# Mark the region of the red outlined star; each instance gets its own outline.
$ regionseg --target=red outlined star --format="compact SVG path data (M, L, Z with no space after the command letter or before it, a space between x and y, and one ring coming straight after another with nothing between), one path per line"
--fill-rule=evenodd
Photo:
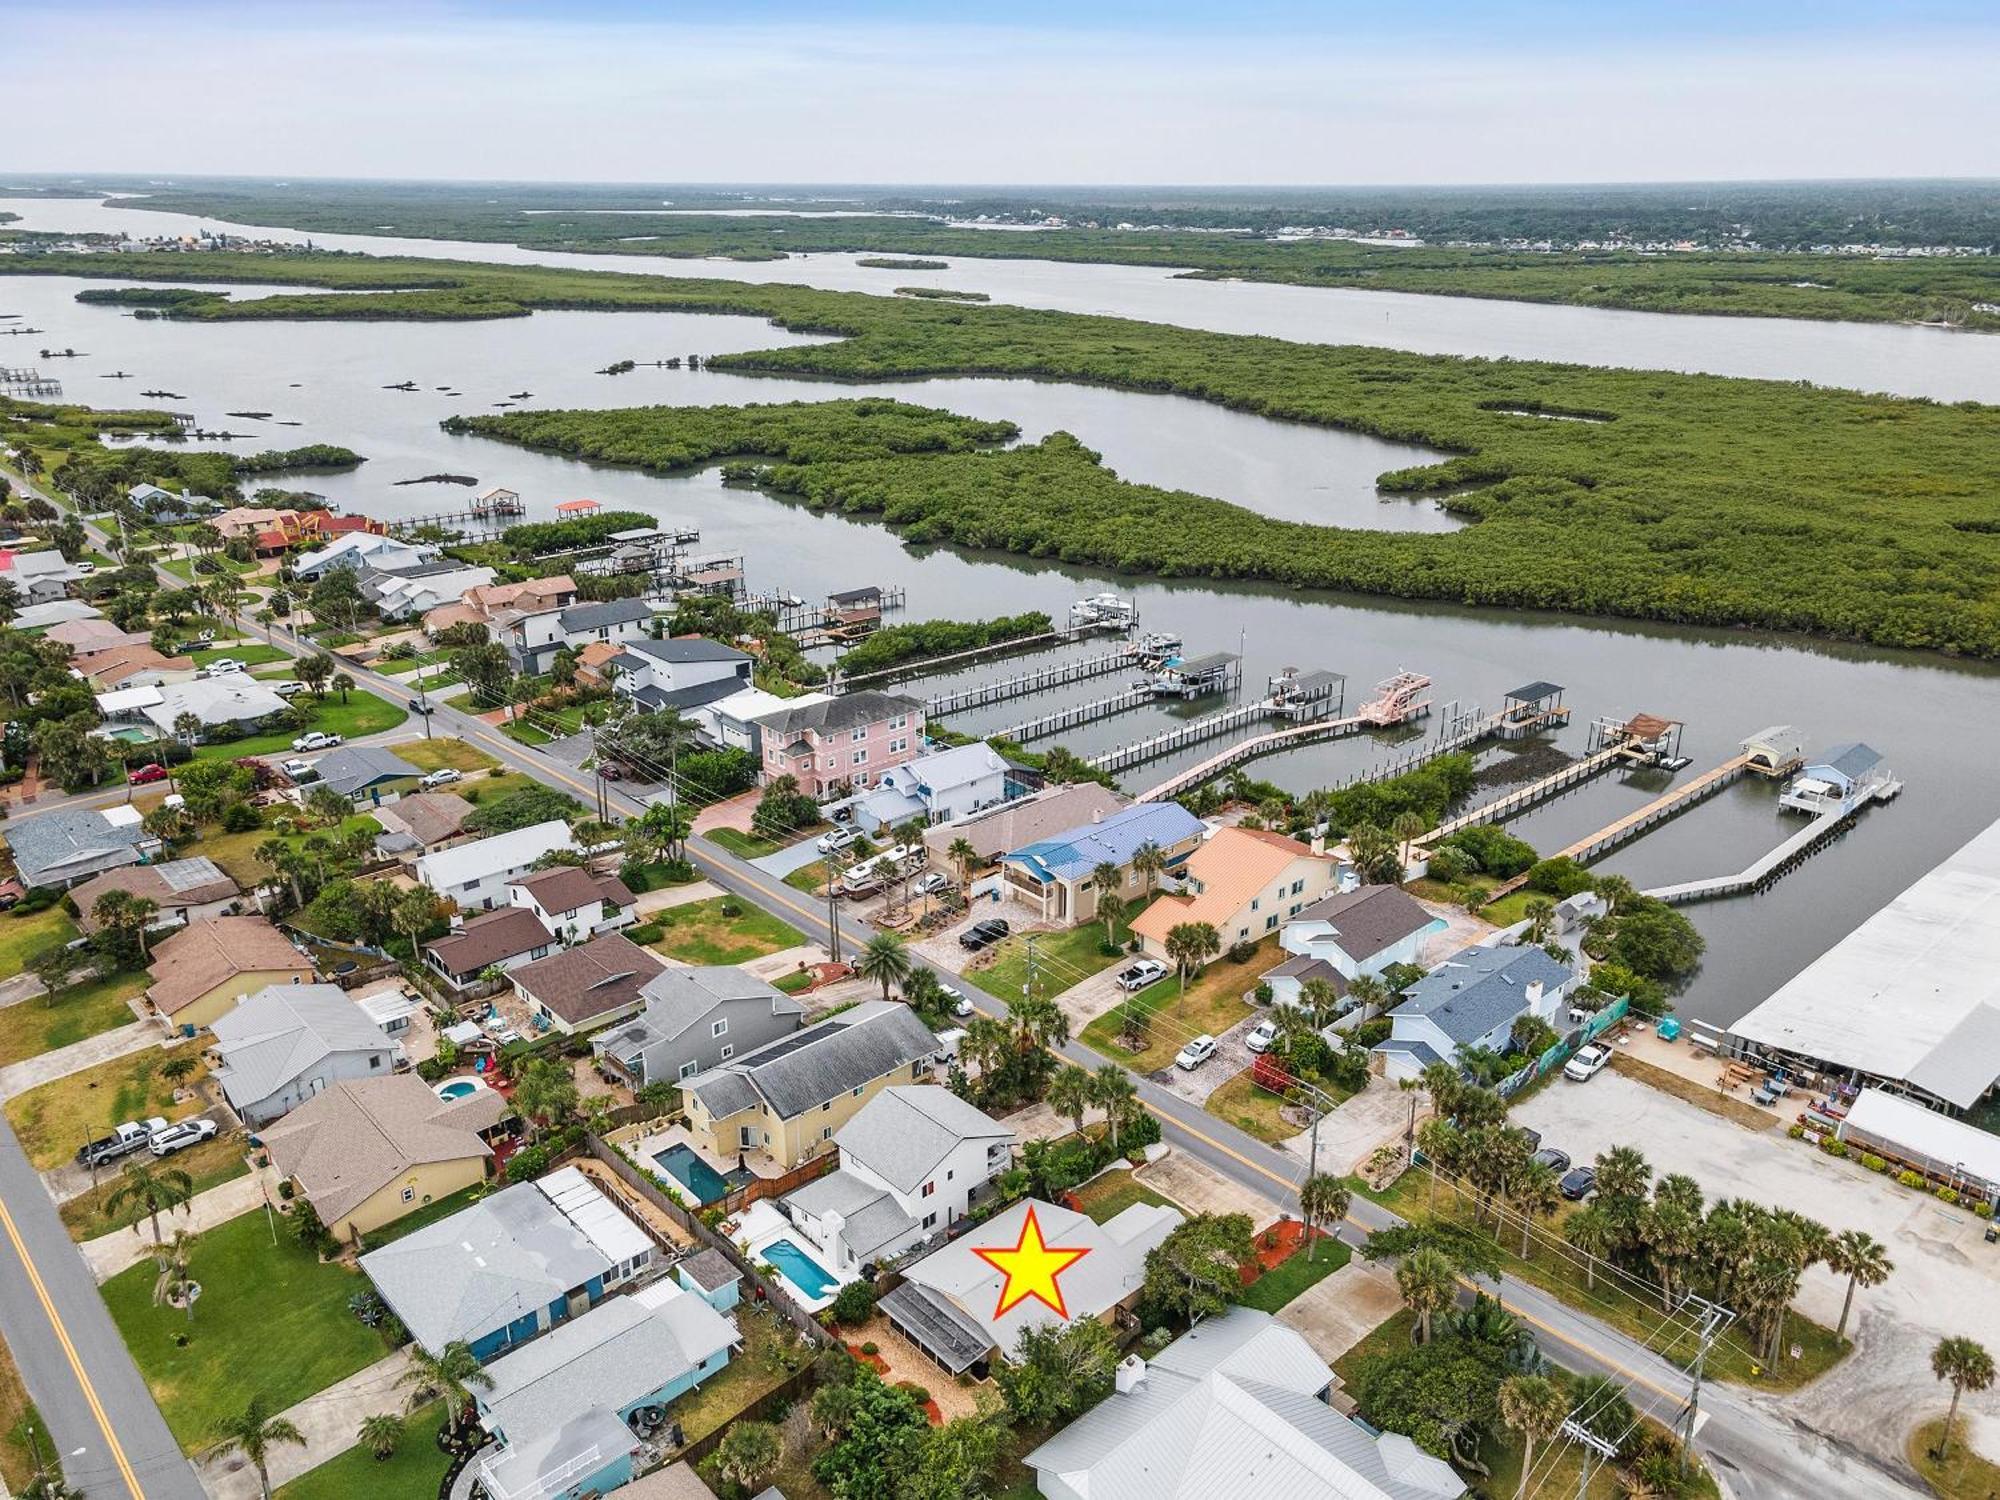
M994 1319L1000 1318L1016 1305L1030 1298L1040 1301L1065 1320L1069 1318L1058 1281L1059 1275L1089 1252L1089 1247L1054 1247L1046 1244L1034 1208L1031 1204L1023 1221L1020 1238L1014 1247L990 1249L973 1247L973 1253L1002 1272L1005 1279Z

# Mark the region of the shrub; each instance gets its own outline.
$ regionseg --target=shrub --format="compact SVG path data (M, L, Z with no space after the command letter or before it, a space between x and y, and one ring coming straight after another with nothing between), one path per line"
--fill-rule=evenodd
M1924 1179L1921 1174L1911 1170L1905 1170L1897 1176L1897 1181L1905 1187L1920 1188L1924 1186Z
M1974 1205L1973 1210L1976 1216L1982 1219L1991 1219L1994 1214L1994 1205L1991 1201L1982 1200Z
M1240 940L1230 945L1227 951L1227 956L1230 962L1241 965L1250 961L1256 956L1257 945L1247 940Z
M931 1395L926 1388L914 1382L908 1381L898 1381L895 1388L904 1392L920 1405L927 1405L932 1399Z
M1274 994L1272 986L1266 981L1260 981L1253 991L1257 1004L1267 1006L1273 1002Z
M864 1356L875 1356L879 1354L879 1345L873 1341L866 1341L861 1346L861 1351Z
M1954 1189L1949 1187L1941 1186L1935 1190L1935 1196L1942 1202L1949 1204L1956 1204L1959 1200L1960 1194Z
M872 1284L866 1281L855 1281L843 1286L828 1310L836 1322L852 1326L867 1321L875 1308L876 1294Z
M242 833L256 830L262 826L262 819L257 809L246 802L235 802L229 806L223 816L222 825L224 831L230 833Z
M642 946L658 943L665 937L665 926L656 920L644 923L638 924L627 930L627 937L632 941Z
M1796 1140L1802 1140L1806 1133L1803 1125L1794 1122L1788 1129L1787 1133L1789 1138Z
M295 1197L296 1189L294 1182L289 1177L281 1180L278 1186L278 1193L281 1200L288 1201Z
M743 909L740 903L733 898L725 898L718 909L721 916L732 919L742 916Z
M1861 1165L1872 1172L1881 1173L1886 1171L1888 1164L1884 1159L1871 1153L1863 1152L1858 1159Z
M1846 1157L1849 1153L1849 1149L1846 1143L1832 1136L1824 1136L1820 1142L1820 1149L1827 1155L1838 1158Z

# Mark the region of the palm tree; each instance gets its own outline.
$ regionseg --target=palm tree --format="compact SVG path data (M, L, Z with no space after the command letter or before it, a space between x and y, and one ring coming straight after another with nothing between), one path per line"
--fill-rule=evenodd
M189 1273L189 1260L199 1236L185 1229L178 1229L170 1240L156 1244L153 1254L158 1273L152 1296L155 1306L171 1306L178 1300L191 1323L193 1314L193 1304L197 1286Z
M1597 1193L1600 1200L1642 1201L1647 1197L1651 1182L1652 1170L1640 1150L1627 1146L1617 1146L1597 1156L1595 1163L1597 1172Z
M1894 1269L1884 1247L1865 1232L1852 1229L1840 1232L1833 1240L1827 1260L1829 1268L1837 1274L1847 1274L1848 1282L1836 1334L1837 1339L1843 1336L1857 1285L1873 1287L1884 1282Z
M1375 1018L1394 996L1386 982L1376 975L1360 974L1347 982L1347 996L1348 1008L1359 1012L1357 1022L1363 1022Z
M513 1100L516 1111L530 1122L531 1137L539 1137L543 1124L553 1125L576 1111L579 1101L578 1088L567 1064L551 1056L532 1059L522 1071L515 1084Z
M190 711L183 711L174 718L173 731L183 744L191 748L200 736L204 724L199 716Z
M1558 1435L1569 1416L1569 1399L1561 1387L1544 1375L1515 1375L1503 1381L1497 1392L1499 1413L1503 1424L1521 1436L1524 1448L1516 1500L1523 1500L1529 1477L1534 1468L1535 1445Z
M1351 1203L1351 1193L1340 1178L1324 1173L1310 1176L1300 1188L1300 1209L1307 1237L1309 1262L1315 1258L1318 1235L1314 1232L1322 1225L1332 1225L1337 1239L1339 1223L1345 1218Z
M1405 811L1396 815L1390 826L1390 831L1399 842L1401 864L1406 870L1411 861L1412 844L1429 828L1426 819L1413 811Z
M1316 1027L1328 1025L1334 1020L1340 1006L1340 995L1330 980L1318 976L1302 981L1299 994L1300 1007L1307 1013Z
M1428 1213L1434 1218L1436 1211L1435 1199L1438 1176L1445 1173L1454 1173L1463 1135L1449 1118L1439 1115L1426 1120L1416 1131L1415 1144L1432 1165L1428 1191Z
M970 873L979 856L977 850L968 839L961 835L953 840L947 848L946 853L954 862L958 870L961 893L964 894L969 885Z
M1135 850L1130 862L1132 870L1141 876L1145 883L1145 893L1149 903L1153 895L1158 878L1166 872L1167 860L1164 852L1156 842L1150 839L1145 841Z
M893 986L901 983L909 977L915 966L905 941L894 932L879 932L870 938L855 963L855 971L864 977L880 983L884 1002L890 999Z
M1073 1120L1076 1132L1081 1133L1085 1114L1096 1101L1095 1080L1089 1071L1077 1065L1069 1064L1063 1066L1050 1081L1045 1095L1046 1103L1058 1114Z
M1167 956L1175 963L1179 978L1180 996L1184 998L1188 979L1207 960L1220 951L1220 938L1214 926L1206 922L1183 922L1173 926L1168 933L1165 945Z
M112 1220L129 1213L129 1224L136 1235L141 1221L150 1221L156 1245L162 1241L159 1214L186 1207L193 1195L193 1181L189 1172L171 1167L158 1167L142 1159L127 1165L104 1205L104 1215Z
M1121 1127L1135 1117L1139 1108L1136 1086L1125 1070L1116 1064L1106 1063L1098 1068L1093 1076L1093 1103L1105 1112L1113 1146L1116 1153Z
M1616 1248L1620 1240L1618 1228L1604 1208L1594 1203L1585 1206L1569 1216L1561 1227L1568 1242L1585 1256L1587 1290L1594 1290L1595 1265Z
M1995 1375L1995 1366L1992 1356L1982 1345L1965 1336L1951 1336L1940 1340L1932 1354L1930 1364L1935 1377L1950 1383L1952 1390L1951 1404L1936 1455L1941 1463L1947 1453L1961 1395L1967 1388L1977 1393L1992 1385Z
M390 1412L372 1414L364 1418L359 1425L357 1435L360 1443L368 1448L379 1462L393 1456L405 1433L405 1423L400 1415Z
M1115 898L1121 889L1124 881L1124 876L1118 865L1110 861L1100 861L1093 868L1087 883L1099 898L1099 908L1101 914L1104 899L1108 897ZM1107 941L1110 941L1110 929L1107 925Z
M1527 920L1526 936L1530 944L1539 945L1546 941L1553 932L1556 908L1554 902L1545 897L1535 897L1524 903L1523 910Z
M1068 1043L1070 1033L1067 1016L1053 999L1037 996L1024 996L1007 1002L1015 1048L1021 1052L1056 1049Z
M408 1366L394 1384L414 1387L411 1402L412 1410L436 1396L447 1401L449 1426L454 1433L459 1429L465 1408L471 1402L473 1389L492 1390L495 1380L482 1366L465 1341L453 1341L435 1356L419 1344L411 1343Z
M257 1470L263 1500L271 1500L268 1461L272 1447L279 1443L306 1447L306 1439L297 1426L286 1417L271 1414L265 1395L257 1394L240 1414L224 1419L217 1429L218 1446L223 1453L240 1452Z
M1698 1210L1670 1195L1651 1204L1640 1219L1640 1237L1660 1278L1663 1309L1671 1311L1675 1305L1675 1294L1681 1271L1693 1258L1699 1249L1702 1221Z
M1561 1202L1558 1175L1549 1163L1531 1160L1513 1175L1508 1186L1508 1194L1522 1219L1521 1255L1524 1260L1531 1258L1530 1235L1536 1219L1553 1213Z
M1456 1293L1457 1284L1454 1266L1446 1256L1435 1248L1424 1246L1413 1250L1403 1257L1395 1272L1397 1285L1405 1305L1416 1317L1417 1343L1424 1344L1430 1340L1432 1320L1438 1312L1449 1306Z
M343 704L347 703L349 694L356 684L352 676L344 671L333 673L330 682L330 687L339 693Z
M1614 914L1626 907L1639 893L1628 878L1616 875L1607 875L1597 879L1594 889L1596 894L1606 903L1609 913Z

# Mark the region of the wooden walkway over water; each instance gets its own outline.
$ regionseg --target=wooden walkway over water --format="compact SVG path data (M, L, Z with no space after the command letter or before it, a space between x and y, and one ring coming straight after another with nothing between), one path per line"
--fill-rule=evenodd
M1892 780L1864 787L1852 802L1830 808L1813 816L1808 824L1740 872L1648 889L1642 894L1675 905L1763 890L1836 838L1871 802L1892 800L1901 790L1902 782Z
M1151 705L1157 701L1149 684L1065 708L999 730L986 737L1003 739L1019 744L1025 744L1077 726Z
M1357 716L1300 725L1249 738L1136 795L1139 802L1157 801L1174 797L1250 759L1308 742L1341 737L1376 727L1366 718ZM1269 714L1268 704L1258 703L1210 717L1215 720L1233 717L1233 721L1208 732L1216 734L1252 718ZM1193 740L1186 739L1140 758L1151 758ZM1154 743L1148 741L1126 749L1139 749ZM1184 728L1194 728L1209 721L1199 720ZM1419 712L1428 713L1427 704Z
M926 717L936 718L1064 686L1132 667L1135 660L1126 648L1041 667L928 698L925 704ZM858 679L848 679L849 686Z
M1444 821L1416 842L1427 846L1437 843L1466 828L1504 820L1618 765L1637 763L1638 753L1630 742L1622 742L1569 764L1549 775Z
M846 691L868 682L926 676L994 656L1029 649L1058 647L1075 643L1092 635L1121 628L1107 623L1090 623L992 643L949 654L918 659L863 673L839 676L830 686L831 691Z

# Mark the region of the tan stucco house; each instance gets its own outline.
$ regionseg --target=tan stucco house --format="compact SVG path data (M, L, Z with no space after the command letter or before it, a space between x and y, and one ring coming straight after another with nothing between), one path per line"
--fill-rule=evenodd
M156 946L150 970L153 981L145 993L153 1008L171 1027L188 1031L204 1028L235 1007L242 998L275 985L308 983L316 977L311 962L267 920L259 916L226 916L193 922Z

